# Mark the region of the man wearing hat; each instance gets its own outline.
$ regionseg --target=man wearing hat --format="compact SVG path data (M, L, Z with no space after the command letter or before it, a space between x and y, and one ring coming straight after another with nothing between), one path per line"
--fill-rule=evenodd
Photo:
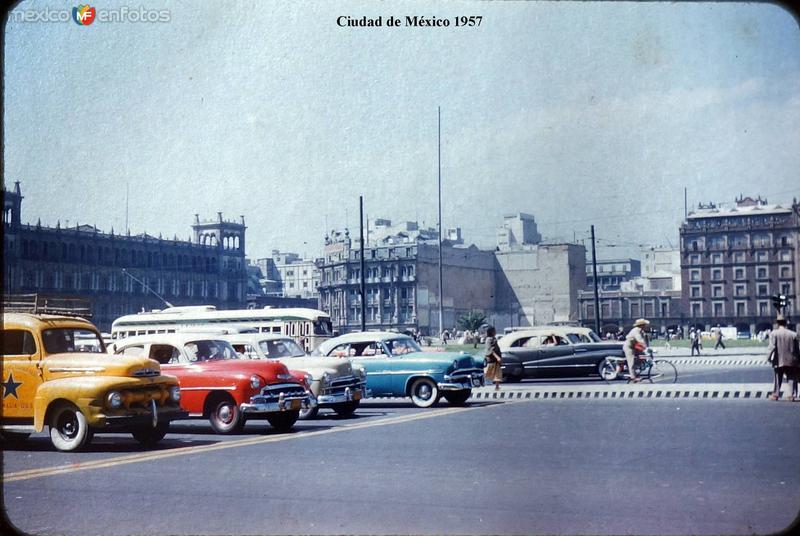
M798 401L798 369L800 365L800 356L798 356L798 340L796 332L788 329L786 319L779 314L776 320L777 328L769 333L769 344L767 352L767 358L772 365L775 375L773 392L767 397L775 402L779 399L783 375L787 374L787 379L793 379L792 386L791 401Z
M640 381L635 372L635 363L637 355L644 353L648 346L646 332L649 329L650 323L647 319L640 318L634 322L634 326L629 332L626 337L623 349L630 375L630 382L636 382Z

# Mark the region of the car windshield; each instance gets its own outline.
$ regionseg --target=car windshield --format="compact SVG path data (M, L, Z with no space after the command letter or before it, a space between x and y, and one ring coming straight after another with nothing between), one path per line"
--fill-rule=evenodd
M421 352L421 348L417 344L412 338L398 338L385 341L386 346L392 355L400 355L415 352Z
M189 342L184 345L189 361L193 362L198 361L204 361L218 359L234 359L238 357L237 353L228 342L220 340L199 340Z
M51 354L71 352L106 353L106 348L99 334L89 329L73 328L59 328L57 329L47 329L42 332L44 346L46 353Z
M305 356L304 350L294 341L290 339L282 339L278 340L264 340L259 342L259 346L266 357L271 358L296 357L301 357Z

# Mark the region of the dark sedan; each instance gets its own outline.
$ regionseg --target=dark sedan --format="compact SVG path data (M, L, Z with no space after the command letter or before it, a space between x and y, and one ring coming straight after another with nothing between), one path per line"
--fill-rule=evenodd
M528 378L572 377L598 375L605 358L610 356L623 357L623 343L617 342L603 341L589 328L562 326L546 326L514 331L501 337L499 342L503 359L502 367L504 380L513 382Z

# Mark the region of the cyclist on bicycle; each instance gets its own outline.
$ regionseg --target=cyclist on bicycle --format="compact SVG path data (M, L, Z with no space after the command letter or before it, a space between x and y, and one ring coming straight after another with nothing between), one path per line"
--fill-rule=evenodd
M646 332L649 330L650 322L645 319L641 318L634 321L634 326L629 332L626 337L623 349L628 367L631 382L639 382L640 378L636 374L636 358L646 352L648 345Z

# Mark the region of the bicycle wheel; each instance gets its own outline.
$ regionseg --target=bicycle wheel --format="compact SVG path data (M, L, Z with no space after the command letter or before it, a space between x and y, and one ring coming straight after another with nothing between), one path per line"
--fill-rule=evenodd
M648 372L648 380L652 383L675 383L677 379L677 370L674 364L669 361L663 360L654 360L653 363Z

